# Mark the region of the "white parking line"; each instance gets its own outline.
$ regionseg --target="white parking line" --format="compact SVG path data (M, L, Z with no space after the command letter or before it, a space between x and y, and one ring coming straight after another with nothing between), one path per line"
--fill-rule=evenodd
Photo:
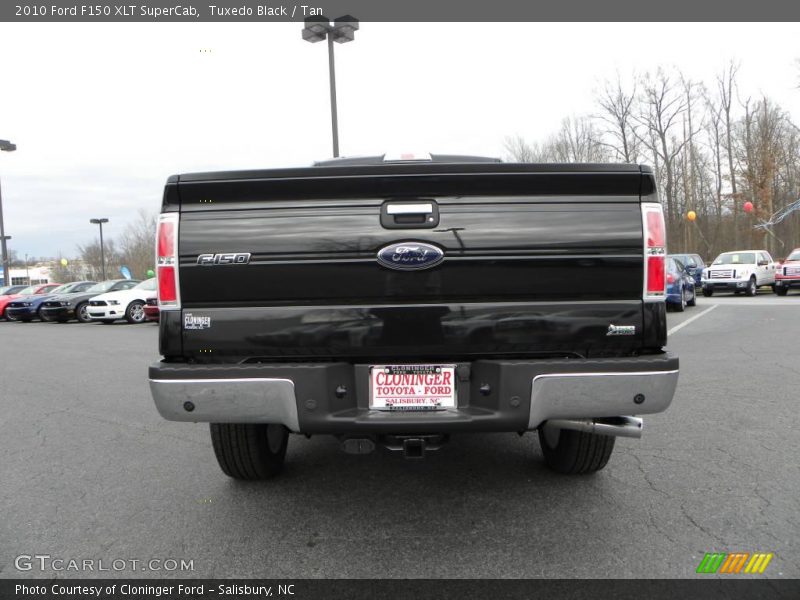
M710 312L719 306L718 304L714 304L709 307L703 311L696 315L682 322L671 329L667 333L668 337L672 335L678 331L682 328L703 316Z
M800 303L796 301L796 297L792 298L783 298L772 295L765 294L755 297L739 297L729 296L725 297L701 298L702 305L713 304L719 304L727 306L778 306L797 307Z

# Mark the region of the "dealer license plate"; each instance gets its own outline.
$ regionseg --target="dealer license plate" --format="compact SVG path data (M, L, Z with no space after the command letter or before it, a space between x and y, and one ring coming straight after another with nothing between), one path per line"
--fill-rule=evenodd
M370 408L377 410L405 411L426 410L440 410L456 407L455 374L455 365L375 365L370 368Z

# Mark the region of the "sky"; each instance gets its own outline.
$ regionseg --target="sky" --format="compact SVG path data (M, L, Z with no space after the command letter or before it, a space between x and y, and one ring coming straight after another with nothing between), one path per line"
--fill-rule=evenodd
M332 156L326 45L303 42L300 23L2 23L0 65L0 137L17 143L17 152L0 154L0 177L6 234L18 255L75 257L77 244L97 238L97 226L88 224L91 217L109 217L104 235L118 237L141 209L158 213L164 183L168 175L195 171L302 166ZM362 23L354 42L335 46L341 155L357 155L407 151L504 156L503 140L512 134L539 141L557 130L562 117L595 112L594 93L605 80L663 67L681 69L688 77L710 83L731 59L740 62L739 89L741 97L770 95L800 123L800 24L418 23Z

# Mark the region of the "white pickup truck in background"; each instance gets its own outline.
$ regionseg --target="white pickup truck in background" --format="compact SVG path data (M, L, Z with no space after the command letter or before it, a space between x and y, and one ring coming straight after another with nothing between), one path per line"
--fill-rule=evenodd
M721 253L705 270L702 277L703 296L710 297L716 291L732 291L737 295L742 292L749 296L756 296L758 286L775 286L776 264L769 253L764 250L744 250Z

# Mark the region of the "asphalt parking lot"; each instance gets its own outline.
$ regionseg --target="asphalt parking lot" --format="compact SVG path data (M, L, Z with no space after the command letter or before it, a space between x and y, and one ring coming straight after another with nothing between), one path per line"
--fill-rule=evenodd
M0 323L0 506L0 577L94 577L110 573L41 570L17 571L14 560L20 555L45 554L66 560L193 560L193 571L121 570L117 575L144 577L601 577L691 578L705 552L771 552L775 555L764 576L800 578L800 418L799 387L800 293L781 298L762 291L756 298L715 295L683 313L669 313L670 349L681 357L681 377L675 401L667 413L646 418L642 440L620 438L607 469L591 477L557 477L544 468L536 435L497 434L459 437L424 461L409 461L383 452L361 457L341 453L334 438L291 438L285 474L271 482L241 483L226 478L216 465L206 425L163 422L152 405L146 378L147 365L156 358L157 325Z

